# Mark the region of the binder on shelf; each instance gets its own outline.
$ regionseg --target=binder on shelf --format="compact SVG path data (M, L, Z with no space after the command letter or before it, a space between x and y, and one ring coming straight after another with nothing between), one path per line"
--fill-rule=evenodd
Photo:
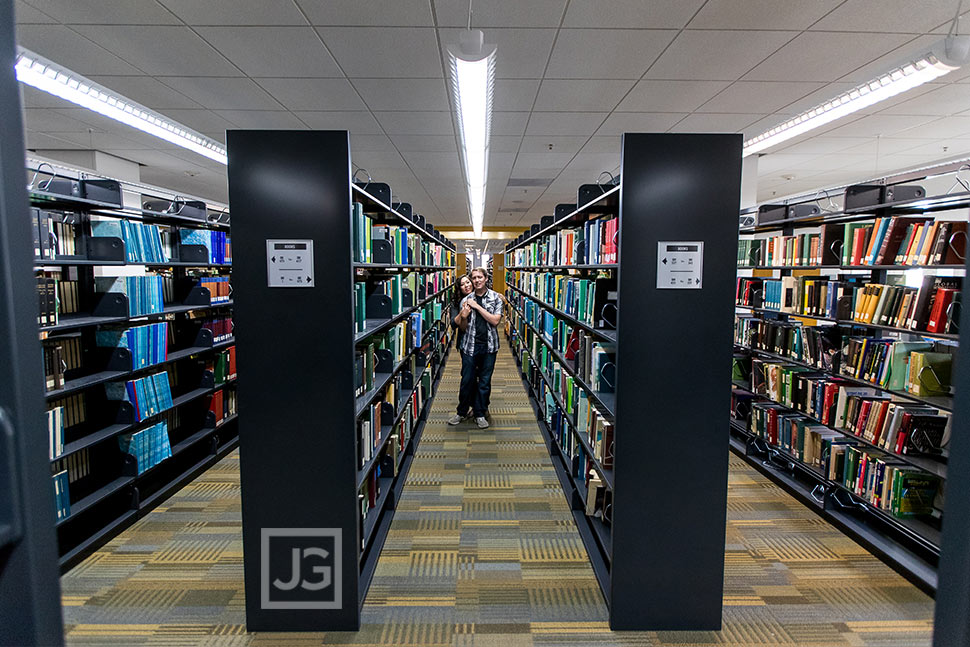
M89 178L79 180L81 197L89 200L113 204L121 207L123 203L121 185L117 180Z
M784 220L787 216L788 211L786 205L776 204L759 205L757 219L758 225Z

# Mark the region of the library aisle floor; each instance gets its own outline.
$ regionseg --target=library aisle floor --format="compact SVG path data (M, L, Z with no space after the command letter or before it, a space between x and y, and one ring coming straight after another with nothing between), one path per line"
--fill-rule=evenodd
M457 397L460 363L452 353L363 610L361 632L320 634L246 634L244 624L238 457L232 454L62 578L65 627L68 645L134 645L211 647L345 645L461 647L550 645L789 646L840 647L929 645L932 623L933 601L732 455L729 488L724 621L722 632L613 633L607 628L607 611L542 440L511 354L503 347L495 369L491 428L482 432L467 422L456 428L446 426Z

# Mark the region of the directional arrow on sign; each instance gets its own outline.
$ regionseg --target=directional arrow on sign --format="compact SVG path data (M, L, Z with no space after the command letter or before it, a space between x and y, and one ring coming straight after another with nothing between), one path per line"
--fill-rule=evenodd
M667 264L667 260L665 257L662 261L663 264Z
M271 258L271 260L274 264L276 261L276 260L275 256Z
M701 283L701 279L700 278L696 278L698 279L694 279L696 280L696 284L699 285Z
M307 280L308 283L312 281L312 278L308 276L306 280Z

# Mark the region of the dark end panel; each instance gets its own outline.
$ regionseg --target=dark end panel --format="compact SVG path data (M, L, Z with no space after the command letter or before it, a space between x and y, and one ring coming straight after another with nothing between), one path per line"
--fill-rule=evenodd
M63 640L56 538L54 527L54 499L45 427L41 349L37 333L37 291L33 273L32 240L27 200L20 92L14 73L15 44L13 2L0 0L0 122L5 126L0 142L0 319L0 455L0 645L62 645Z
M954 397L953 426L949 450L946 486L946 499L944 512L936 599L933 647L950 647L956 645L970 645L970 558L970 487L970 344L961 336L955 364L958 368L953 377L953 386L958 397ZM962 318L966 325L967 315L963 313Z
M728 438L723 420L729 408L728 374L732 352L733 291L736 260L742 141L741 135L624 134L622 164L619 302L617 382L616 483L614 506L611 626L616 630L718 630L721 625L727 484ZM702 241L704 245L702 289L657 289L658 241Z
M349 138L347 131L228 131L230 208L233 215L235 330L239 367L239 419L247 626L250 631L316 631L358 628L359 624L358 599L358 538L353 388L353 312L350 215L351 201ZM342 609L264 609L260 599L260 545L262 528L338 529L342 539ZM316 287L310 288L267 288L266 239L312 239ZM274 557L283 571L278 577L285 582L291 573L285 544ZM307 559L304 572L315 566Z

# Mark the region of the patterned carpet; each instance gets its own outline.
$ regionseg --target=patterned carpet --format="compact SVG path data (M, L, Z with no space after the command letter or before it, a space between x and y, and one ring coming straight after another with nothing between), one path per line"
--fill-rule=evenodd
M66 640L69 645L136 645L218 647L342 645L462 647L513 647L537 645L611 645L840 647L929 645L932 626L933 601L733 456L730 471L723 631L717 632L609 632L607 611L510 354L503 348L494 373L491 428L482 432L467 422L456 428L445 425L456 401L460 361L451 356L366 601L359 633L247 634L244 623L238 458L235 452L62 578Z

